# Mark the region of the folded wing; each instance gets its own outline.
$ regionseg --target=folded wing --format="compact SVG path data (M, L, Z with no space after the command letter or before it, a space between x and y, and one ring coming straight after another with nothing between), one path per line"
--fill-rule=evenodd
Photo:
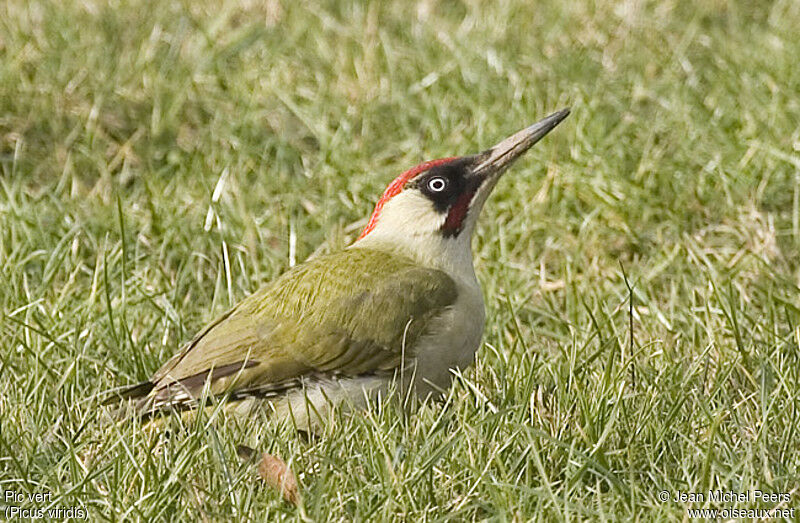
M428 331L431 321L457 299L456 285L444 272L421 267L402 257L368 249L349 249L338 253L319 257L294 268L249 297L201 331L183 350L157 371L150 383L130 389L148 396L141 401L142 409L149 410L185 404L199 398L207 382L212 394L247 392L278 392L298 385L304 377L323 374L329 376L357 376L392 372L400 366L403 356L410 357L416 341Z

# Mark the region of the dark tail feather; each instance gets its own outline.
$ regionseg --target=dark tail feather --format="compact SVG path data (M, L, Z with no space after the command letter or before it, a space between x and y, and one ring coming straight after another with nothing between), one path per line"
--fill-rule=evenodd
M138 416L144 421L149 421L156 415L164 411L172 411L181 412L192 408L197 404L192 396L184 393L180 398L171 396L169 387L152 394L151 393L155 388L155 384L151 380L135 384L105 391L106 396L99 404L112 407L109 413L110 417L116 421L121 421L132 416Z
M100 403L103 405L108 405L115 404L128 399L138 399L146 397L151 392L154 387L153 383L149 381L145 381L140 383L107 391L108 396Z
M111 406L111 408L107 413L114 421L120 421L138 413L142 413L153 399L149 395L155 386L150 380L136 384L112 389L105 392L106 397L99 404L106 406Z

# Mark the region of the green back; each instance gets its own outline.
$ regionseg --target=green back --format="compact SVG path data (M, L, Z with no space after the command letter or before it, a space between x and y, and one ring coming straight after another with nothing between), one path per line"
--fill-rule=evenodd
M195 396L201 391L210 373L212 378L211 392L219 394L234 385L234 390L278 389L284 383L316 373L355 375L391 371L400 365L403 352L408 356L416 342L428 329L430 321L455 301L457 293L453 280L442 271L422 267L403 257L375 250L354 248L316 258L293 268L246 299L200 332L196 338L157 372L153 379L156 399L166 402L174 399L176 388Z

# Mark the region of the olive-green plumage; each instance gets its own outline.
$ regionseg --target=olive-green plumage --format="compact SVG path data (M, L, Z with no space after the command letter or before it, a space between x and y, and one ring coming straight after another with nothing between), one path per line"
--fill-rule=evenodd
M473 266L470 241L478 215L497 181L511 164L566 117L569 111L564 109L512 135L481 154L427 161L398 176L386 189L362 234L353 245L341 252L312 259L286 272L207 326L148 381L120 392L119 396L135 399L139 412L150 413L166 407L190 407L208 391L213 395L229 394L229 400L257 399L236 403L239 412L264 399L280 415L290 415L300 427L312 427L329 406L345 403L362 408L367 401L387 393L398 376L401 386L410 385L421 399L440 393L450 385L453 371L470 365L480 345L485 317L483 298Z
M250 296L205 328L178 354L169 361L153 376L152 389L145 405L151 409L167 404L171 406L198 398L210 374L211 393L218 394L232 390L254 394L285 390L297 385L302 378L324 373L346 376L368 375L383 372L391 373L400 366L403 351L414 346L433 318L456 300L457 292L453 280L442 271L424 268L404 257L372 249L349 249L338 253L322 256L295 267Z

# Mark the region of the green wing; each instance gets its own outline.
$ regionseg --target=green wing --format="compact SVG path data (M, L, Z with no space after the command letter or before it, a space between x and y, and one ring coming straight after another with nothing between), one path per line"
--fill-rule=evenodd
M212 393L278 390L306 376L317 374L357 375L392 371L400 366L404 348L411 347L427 331L430 321L456 300L457 292L453 280L442 271L424 268L405 258L369 249L349 249L338 253L319 257L294 268L249 297L200 332L197 337L155 374L150 394L151 408L197 398L209 379Z

